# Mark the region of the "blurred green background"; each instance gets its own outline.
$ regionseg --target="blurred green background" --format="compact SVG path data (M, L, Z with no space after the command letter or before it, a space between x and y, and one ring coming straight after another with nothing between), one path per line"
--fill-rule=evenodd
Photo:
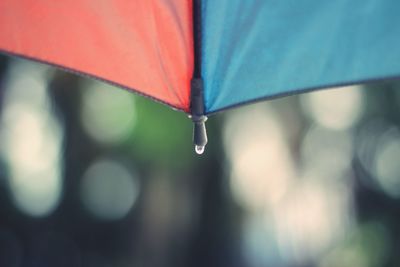
M59 71L41 64L0 56L0 267L86 266L91 267L166 266L198 266L347 267L400 266L399 254L400 212L400 82L387 82L333 89L293 96L243 107L212 116L208 121L209 144L203 156L195 155L191 141L192 125L186 115L144 98L106 84Z

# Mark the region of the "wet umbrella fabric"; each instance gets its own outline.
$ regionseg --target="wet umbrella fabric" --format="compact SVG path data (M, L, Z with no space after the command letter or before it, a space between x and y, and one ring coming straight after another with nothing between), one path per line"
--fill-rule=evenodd
M207 141L204 130L205 115L231 107L263 99L320 88L397 77L400 72L400 2L396 0L342 0L334 1L306 0L302 1L286 0L243 1L239 0L120 0L110 1L78 0L64 1L0 0L0 51L10 54L48 63L81 74L90 76L134 91L191 114L198 130L195 143L203 146Z

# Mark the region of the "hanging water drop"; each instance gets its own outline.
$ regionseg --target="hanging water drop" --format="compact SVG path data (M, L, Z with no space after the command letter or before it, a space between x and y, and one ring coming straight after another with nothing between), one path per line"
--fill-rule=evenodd
M195 152L200 155L204 153L205 147L206 146L203 146L195 145Z

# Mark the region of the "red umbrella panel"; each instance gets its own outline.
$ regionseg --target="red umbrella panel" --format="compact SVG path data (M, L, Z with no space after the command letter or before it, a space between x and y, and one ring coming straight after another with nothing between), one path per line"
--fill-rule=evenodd
M82 0L59 1L15 0L0 0L0 51L51 64L80 74L87 75L132 90L183 111L189 112L190 98L190 82L193 72L193 49L192 2L185 0L129 1L123 0L104 1Z

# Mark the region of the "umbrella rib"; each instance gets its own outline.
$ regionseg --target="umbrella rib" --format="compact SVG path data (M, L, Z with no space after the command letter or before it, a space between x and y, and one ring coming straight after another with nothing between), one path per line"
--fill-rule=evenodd
M318 91L325 90L338 89L339 87L343 87L355 85L365 85L371 83L390 81L396 80L400 80L400 74L398 75L394 75L375 78L364 79L354 80L346 82L340 83L334 83L326 85L311 87L303 88L292 91L270 95L263 97L249 100L235 104L232 104L206 113L207 116L211 116L229 110L234 109L253 104L285 97Z
M2 49L0 49L0 53L8 56L20 58L51 66L64 71L75 74L82 77L89 78L103 82L127 91L144 97L172 108L175 110L183 112L188 113L184 108L174 105L162 100L142 92L140 90L126 86L116 82L102 78L93 74L91 74L75 69L68 67L55 63L42 59L25 55L10 51Z

